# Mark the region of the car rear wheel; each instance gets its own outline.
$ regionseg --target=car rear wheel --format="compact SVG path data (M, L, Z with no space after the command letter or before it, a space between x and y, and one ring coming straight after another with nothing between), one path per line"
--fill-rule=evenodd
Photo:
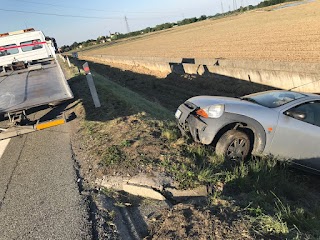
M250 149L251 145L250 140L247 134L241 131L232 129L228 131L218 140L215 151L217 155L223 156L226 160L241 161L245 159L249 154Z

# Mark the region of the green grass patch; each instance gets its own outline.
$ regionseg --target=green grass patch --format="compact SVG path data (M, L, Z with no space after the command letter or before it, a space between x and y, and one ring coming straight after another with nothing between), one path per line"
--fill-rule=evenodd
M151 102L142 97L138 94L134 92L115 83L107 78L100 75L94 72L94 77L97 87L99 94L106 96L108 102L108 96L111 102L114 99L110 99L110 96L105 95L112 92L115 97L121 102L125 103L126 105L139 112L145 112L151 116L151 117L159 120L163 120L174 119L173 113L169 111L165 108L158 104L153 102ZM118 110L121 111L121 109Z
M113 146L106 148L106 150L102 153L101 157L102 161L103 164L109 166L113 165L118 164L125 160L125 157L120 147L115 145L111 145Z

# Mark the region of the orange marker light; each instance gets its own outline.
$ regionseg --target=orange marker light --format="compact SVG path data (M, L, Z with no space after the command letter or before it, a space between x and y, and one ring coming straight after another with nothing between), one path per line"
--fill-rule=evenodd
M273 131L273 129L274 128L270 127L268 129L269 132Z
M208 118L208 114L202 109L200 109L196 111L196 114L205 118Z

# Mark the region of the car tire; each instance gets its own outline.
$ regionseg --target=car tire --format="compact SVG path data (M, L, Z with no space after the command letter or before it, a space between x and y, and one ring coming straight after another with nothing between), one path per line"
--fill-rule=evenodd
M242 161L249 155L251 147L251 143L249 138L247 134L243 132L238 130L232 129L223 134L216 144L216 148L215 150L216 154L222 156L227 160L238 161Z

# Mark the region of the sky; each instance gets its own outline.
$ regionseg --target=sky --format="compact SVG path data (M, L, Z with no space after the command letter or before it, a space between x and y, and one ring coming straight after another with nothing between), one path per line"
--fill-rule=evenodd
M70 45L74 42L81 42L90 39L95 39L100 36L105 36L115 32L127 33L129 27L129 31L135 31L167 22L176 22L185 18L198 17L204 14L208 16L227 11L232 10L236 7L258 4L262 0L162 0L158 1L152 0L44 0L0 0L0 33L14 31L32 27L37 30L41 30L48 36L55 38L59 46L66 45Z

